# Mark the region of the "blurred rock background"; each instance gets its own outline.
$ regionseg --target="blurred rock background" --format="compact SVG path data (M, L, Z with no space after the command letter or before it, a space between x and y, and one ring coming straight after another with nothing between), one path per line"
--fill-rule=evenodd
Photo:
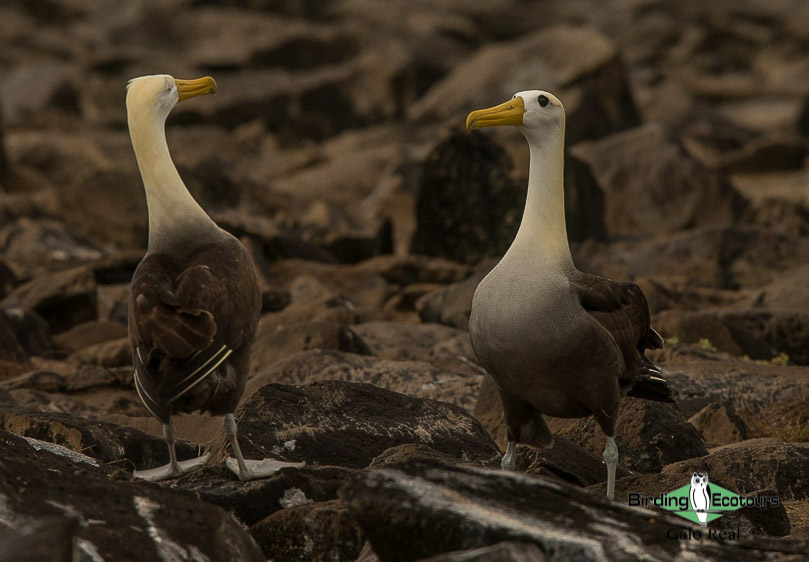
M494 129L467 135L462 128L468 111L501 103L518 90L541 88L558 94L567 110L566 213L574 258L580 269L641 284L667 347L654 355L676 392L678 408L627 399L621 409L619 501L631 490L667 491L688 483L687 471L709 468L711 480L742 494L778 494L784 501L776 511L742 510L721 520L749 535L791 536L773 544L751 539L762 556L800 555L809 532L809 167L809 5L799 0L696 1L372 0L9 0L0 5L0 432L4 447L0 495L14 516L0 523L17 540L61 533L86 559L153 559L161 554L147 529L159 528L181 560L201 552L210 559L347 560L411 560L500 543L498 555L536 561L561 534L599 539L644 525L642 517L598 527L605 472L600 456L603 441L590 420L552 420L558 443L551 451L519 450L520 465L530 480L490 472L515 499L530 492L572 509L561 520L481 487L464 491L465 471L495 466L505 435L497 395L476 364L466 333L471 294L508 246L521 218L527 178L527 146L515 129ZM188 79L212 74L220 85L217 95L180 104L168 119L167 136L174 161L191 192L219 224L241 238L262 274L264 305L243 420L247 451L310 463L264 482L243 485L215 466L162 487L122 482L131 470L166 462L159 424L142 408L132 385L125 307L129 279L146 247L146 202L126 126L125 87L129 78L158 72ZM534 519L556 535L525 534L472 510L461 520L472 532L417 539L421 525L458 525L452 506L424 503L411 479L463 496L466 507L502 500L499 510ZM224 534L195 545L193 529L152 514L190 502L189 489ZM187 456L203 445L220 450L219 420L191 415L177 419ZM391 520L378 486L402 489L412 517ZM637 532L636 543L655 559L676 548L653 532ZM139 551L115 552L127 525L141 528ZM706 559L740 559L728 544L701 553ZM255 542L210 502L223 507L249 527ZM27 471L43 482L35 491L21 484ZM67 474L57 490L46 470ZM571 483L559 497L547 481ZM88 456L65 461L67 450ZM129 512L110 515L123 502ZM572 486L594 486L591 495Z

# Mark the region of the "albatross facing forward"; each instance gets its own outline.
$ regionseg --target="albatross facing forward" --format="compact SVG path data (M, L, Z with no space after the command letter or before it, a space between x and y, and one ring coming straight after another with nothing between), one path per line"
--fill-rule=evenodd
M470 321L470 340L477 356L497 384L506 418L508 445L501 466L514 470L516 442L549 447L554 439L541 414L566 418L593 415L607 437L603 456L608 469L607 494L613 499L618 453L613 434L621 394L673 403L672 393L652 362L644 356L644 350L662 348L663 340L651 327L647 302L640 288L633 283L623 283L580 272L574 267L568 244L565 224L563 182L565 115L561 102L550 93L535 90L519 92L509 101L495 107L472 112L467 119L467 130L499 125L516 125L528 142L530 151L529 183L525 210L516 238L498 265L481 281L473 297Z
M146 192L149 217L149 241L147 253L135 271L129 303L129 331L135 369L135 386L140 398L152 415L164 424L164 434L170 451L170 464L156 469L134 472L137 477L154 480L177 476L204 464L208 455L178 464L176 459L172 416L174 412L208 411L215 415L225 415L224 429L237 461L228 458L228 466L243 479L262 477L278 469L276 461L245 461L239 448L233 413L244 390L249 367L251 348L259 317L261 301L257 278L249 255L237 239L217 226L187 191L170 157L165 136L165 119L178 102L191 97L216 92L216 82L209 77L192 80L177 80L167 75L138 77L129 83L126 102L130 135Z

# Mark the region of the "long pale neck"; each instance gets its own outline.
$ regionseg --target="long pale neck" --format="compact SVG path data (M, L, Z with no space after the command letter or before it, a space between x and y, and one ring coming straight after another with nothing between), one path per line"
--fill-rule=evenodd
M529 181L525 210L515 243L533 254L537 260L548 266L556 266L564 272L574 269L567 238L564 201L564 133L562 129L562 139L557 142L547 139L543 142L532 142L529 138L530 156Z
M151 114L144 118L129 111L128 119L131 139L143 182L147 200L149 220L149 251L160 250L178 239L191 238L197 234L219 229L192 197L183 182L171 158L166 140L164 123L157 115Z

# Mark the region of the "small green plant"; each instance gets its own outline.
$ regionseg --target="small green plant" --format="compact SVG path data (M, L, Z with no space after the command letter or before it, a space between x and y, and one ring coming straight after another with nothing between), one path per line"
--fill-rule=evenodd
M668 346L675 346L679 344L680 343L679 338L675 337L670 337L665 339L665 344Z
M707 351L717 351L717 349L708 338L701 338L698 343L699 348L700 348Z

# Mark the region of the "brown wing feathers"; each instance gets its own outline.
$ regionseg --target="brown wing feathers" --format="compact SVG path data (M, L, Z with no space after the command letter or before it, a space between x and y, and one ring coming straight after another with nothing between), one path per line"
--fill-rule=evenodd
M140 265L133 280L133 290L130 305L130 332L133 337L136 388L141 399L152 414L167 424L173 402L191 390L226 361L243 338L245 328L228 324L233 315L230 310L234 303L227 303L225 284L205 265L190 266L173 280L169 274L170 269L159 259L146 259Z
M581 273L572 279L573 286L579 297L579 301L589 314L611 334L623 356L627 371L621 378L622 385L628 387L628 395L660 401L673 402L673 396L660 372L644 354L645 349L660 349L663 345L663 340L657 332L651 328L648 304L642 290L634 283L619 283L597 276Z

